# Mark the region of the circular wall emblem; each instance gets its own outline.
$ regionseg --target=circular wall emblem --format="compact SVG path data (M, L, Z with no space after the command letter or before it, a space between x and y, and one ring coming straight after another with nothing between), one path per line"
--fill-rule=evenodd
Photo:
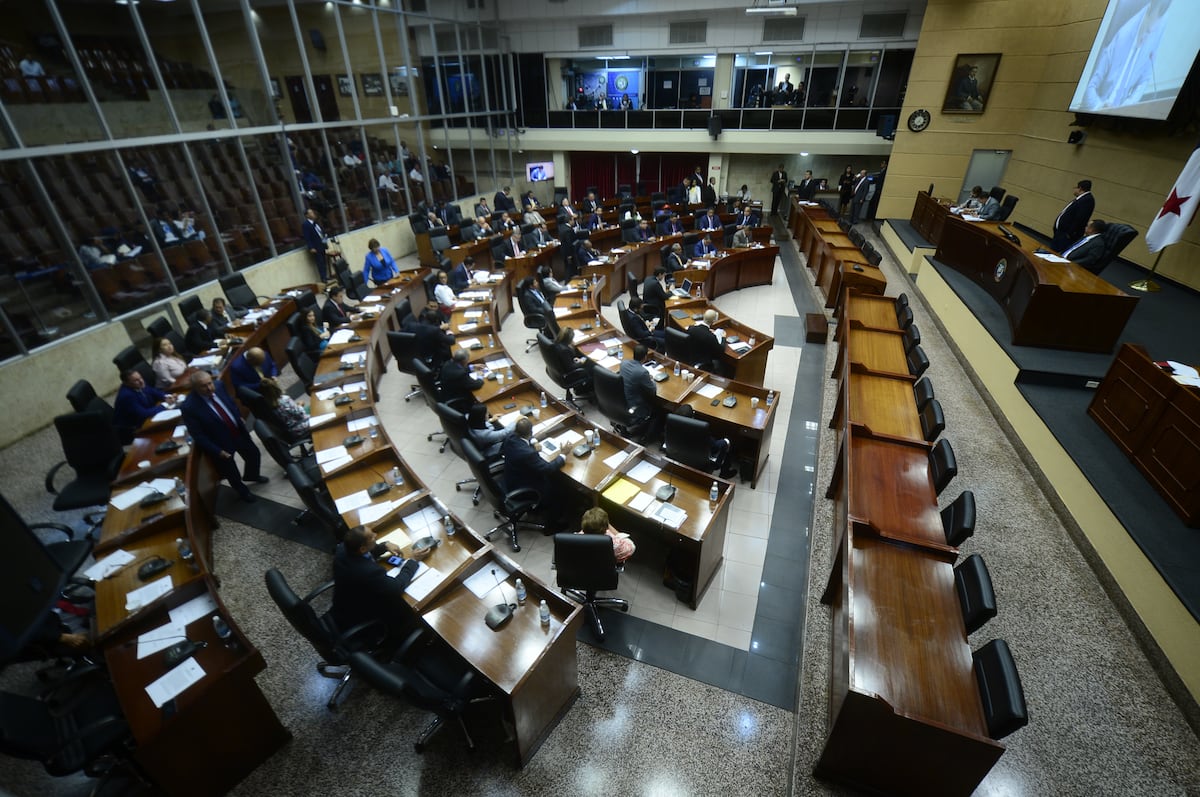
M1006 259L1001 258L996 265L994 271L994 278L995 282L999 283L1005 275L1007 268L1007 264Z
M620 75L616 78L615 82L616 90L624 92L628 87L629 83L628 76Z

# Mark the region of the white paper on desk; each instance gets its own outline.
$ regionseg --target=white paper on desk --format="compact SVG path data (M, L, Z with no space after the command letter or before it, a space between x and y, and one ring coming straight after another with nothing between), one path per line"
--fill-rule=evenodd
M984 221L982 217L975 215L963 213L961 217L964 220L973 222L977 222Z
M361 300L364 303L377 303L382 301L383 297L376 295L369 295Z
M597 365L609 370L614 370L620 367L620 361L618 358L610 356L604 356L603 358L597 361Z
M321 463L320 467L323 473L327 475L348 464L353 462L353 456L347 455Z
M352 420L347 423L347 427L350 432L355 432L370 428L378 425L378 420L374 415Z
M122 549L117 549L107 556L97 561L83 573L84 577L92 581L99 581L110 576L135 559L134 555Z
M1176 377L1184 377L1197 378L1200 374L1194 367L1174 361L1168 360L1167 363Z
M491 299L491 292L486 290L471 290L462 292L459 296L460 302L457 302L455 306L468 306L472 303L478 301L485 301Z
M473 346L481 343L480 339L476 337L462 339L457 341L458 346L464 349L469 349Z
M174 490L174 481L170 479L155 479L135 486L119 494L112 496L110 503L119 510L125 510L135 505L148 495L156 491L166 493Z
M561 447L565 448L575 445L584 440L584 435L574 429L569 429L558 437Z
M697 393L705 398L714 399L723 392L723 388L715 384L707 383L697 389Z
M343 353L340 358L340 363L351 365L356 365L362 356L366 354L365 349L351 352Z
M166 576L127 593L125 604L126 611L133 612L169 593L173 588L173 580L171 575L167 574Z
M338 345L348 343L356 333L353 329L341 329L332 333L329 339L329 345Z
M422 562L417 562L418 567L410 582L414 581L430 568ZM390 578L397 578L401 570L401 566L394 566L389 569L386 574Z
M188 363L189 367L203 369L207 369L220 364L222 358L220 354L215 354L196 357L192 358Z
M661 471L661 467L647 460L643 460L627 472L627 476L637 482L644 483L655 476Z
M358 510L359 524L369 524L374 522L381 518L391 511L397 505L390 501L385 501L380 503L368 505L363 507Z
M644 491L640 491L626 503L628 506L638 513L643 512L654 500L653 496Z
M484 311L480 309L473 310L468 310L464 312L464 317L470 319L481 319Z
M460 295L460 296L453 304L454 309L461 309L472 306L473 302Z
M521 416L520 410L514 410L502 415L498 419L502 427L507 427L513 425Z
M626 451L619 451L602 460L604 464L611 469L615 469L620 466L624 462L628 455Z
M485 282L496 283L502 281L506 276L508 272L485 273L487 272L477 272L478 275L480 273L484 274L484 278L477 279L478 282Z
M315 396L318 400L325 401L335 398L347 391L348 386L346 387L339 385L327 389L316 391Z
M751 346L745 341L739 341L736 343L730 343L729 346L731 350L738 354L743 354L751 350Z
M321 464L334 460L349 457L348 451L344 445L338 445L333 447L315 452L316 463Z
M652 516L658 519L665 525L670 528L678 530L687 517L687 512L684 510L672 504L659 503L659 505L654 511Z
M335 507L340 514L345 514L368 504L372 502L366 490L364 489L339 498L335 502Z
M534 436L540 435L552 428L556 426L563 421L565 416L561 414L557 414L534 425L533 430Z
M498 582L504 582L508 572L499 566L494 564L485 566L463 581L463 585L469 589L477 598L482 599L498 586ZM494 576L491 572L494 568L496 572Z
M365 390L367 386L365 381L361 381L343 385L341 390L346 393L356 393L362 390Z
M440 523L441 517L436 507L431 505L402 517L403 522L412 533L409 537L415 539L421 536L420 532L428 532L428 536L433 536Z
M186 437L187 433L187 428L185 424L180 424L175 427L172 434L172 438L182 438Z
M416 601L421 601L435 590L444 580L444 574L435 568L422 565L423 568L404 591Z
M608 357L607 350L604 348L598 347L591 350L587 355L589 358L598 363Z
M309 418L308 425L310 429L317 428L337 418L337 413L330 412L316 415Z
M163 704L171 700L204 677L205 673L193 657L189 657L164 675L146 687L146 691L156 708L161 708Z
M486 362L487 366L492 370L497 370L510 367L515 364L512 360L506 357L502 357Z
M153 422L163 422L181 417L181 410L177 409L166 409L155 414L150 420Z
M460 324L457 329L458 332L463 333L472 332L478 328L479 324L473 322L469 323Z
M211 594L206 592L168 611L172 622L185 627L198 619L205 617L217 611L217 606Z
M1052 253L1043 253L1035 252L1036 256L1045 261L1055 263L1067 263L1072 262L1067 259Z
M184 625L172 621L160 627L144 633L137 638L137 659L142 659L149 655L186 639L186 629Z
M1189 386L1200 387L1200 377L1180 375L1174 375L1173 378L1177 383Z
M573 312L570 308L561 307L554 308L554 313L556 317L561 317Z
M622 344L621 340L614 337L610 337L602 340L601 345L607 349L620 348Z

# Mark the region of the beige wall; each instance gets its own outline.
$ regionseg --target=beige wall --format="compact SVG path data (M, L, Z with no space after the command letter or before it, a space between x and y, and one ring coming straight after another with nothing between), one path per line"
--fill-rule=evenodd
M1148 137L1091 129L1082 147L1065 143L1075 115L1066 111L1108 0L1074 0L1070 3L1048 3L1043 0L929 0L879 212L885 216L908 218L915 193L934 182L940 195L956 196L973 150L991 148L1013 151L1002 185L1019 198L1012 219L1049 234L1055 217L1071 196L1070 189L1081 178L1093 180L1097 217L1133 225L1140 233L1122 256L1150 268L1155 258L1146 250L1144 235L1194 146L1194 136ZM998 74L983 115L940 114L955 55L960 53L1003 53ZM1192 225L1178 244L1164 251L1158 272L1191 287L1200 288L1200 272L1193 267L1200 253L1200 227ZM929 109L934 117L929 129L917 135L908 131L904 120L917 108Z

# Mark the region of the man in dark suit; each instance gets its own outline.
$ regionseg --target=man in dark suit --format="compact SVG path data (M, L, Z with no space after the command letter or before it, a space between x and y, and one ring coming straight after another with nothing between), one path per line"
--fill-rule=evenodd
M168 398L164 392L152 386L147 386L141 374L137 370L129 369L121 374L121 385L114 400L113 423L122 442L127 443L132 440L136 431L145 421L166 408L162 403Z
M717 201L716 182L716 177L710 177L708 183L703 185L701 190L702 198L702 204L710 208L716 205Z
M683 234L684 230L678 213L672 213L667 221L663 223L661 235L672 235Z
M780 163L777 168L772 174L770 179L772 195L771 215L778 215L787 187L788 177L784 168L784 164Z
M717 322L718 315L715 310L711 309L705 311L702 321L694 323L687 331L698 366L713 373L720 375L724 369L721 360L724 351L723 336L718 337L718 331L714 330L713 325Z
M494 207L496 211L517 211L516 201L511 198L511 190L509 186L506 186L495 194L494 201Z
M1056 251L1061 251L1082 238L1088 221L1092 216L1095 206L1094 196L1091 192L1092 184L1090 180L1080 180L1074 188L1072 201L1065 206L1056 219L1053 228L1053 236L1050 248Z
M326 239L322 229L318 222L315 210L310 207L305 214L305 220L302 225L302 236L309 251L313 256L320 279L323 283L327 280L328 268L328 258L340 253L336 246L331 245Z
M643 440L650 441L660 438L664 420L663 414L657 407L656 402L657 392L653 381L643 364L649 351L644 344L638 343L633 347L633 358L620 361L619 373L622 379L626 403L630 410L631 425L649 424Z
M666 330L658 327L658 319L646 320L642 314L643 300L639 297L635 296L630 299L628 308L624 310L623 323L626 333L636 341L656 350L662 350L665 346Z
M527 250L532 249L538 249L549 244L552 239L547 229L545 224L539 224L523 237L523 244Z
M1099 219L1093 219L1086 225L1084 237L1071 245L1061 253L1063 257L1086 268L1094 273L1099 273L1098 265L1105 255L1107 247L1103 234L1107 228L1107 223Z
M697 230L707 231L718 230L722 228L722 222L713 209L709 208L704 215L697 220L696 227Z
M256 499L244 482L264 483L269 480L260 474L261 454L241 418L239 411L222 384L215 382L207 372L197 371L190 377L191 392L180 407L183 420L196 445L212 460L219 474L229 482L241 500L253 503ZM234 458L235 454L241 455L244 463L244 474L240 474Z
M671 245L670 253L666 257L665 265L668 273L672 274L676 271L683 269L685 266L684 256L681 244L677 242Z
M751 228L759 226L760 221L757 215L753 212L752 207L748 204L744 204L741 212L735 221L736 225L739 229Z
M322 308L322 319L332 327L337 327L351 323L351 314L354 309L345 303L345 291L340 285L336 285L327 292L327 299Z
M478 202L474 206L473 210L476 217L490 218L492 210L488 205L486 197L480 197Z
M240 387L247 386L257 391L260 387L263 378L278 376L278 369L269 354L259 347L252 347L234 359L230 366L230 376L235 390Z
M656 312L665 312L667 294L663 283L667 270L664 266L655 267L654 274L645 278L642 288L642 297L645 304L656 308Z
M403 326L404 331L413 333L416 337L417 346L421 358L430 364L431 368L438 370L451 356L451 352L455 339L437 309L427 308L421 312L419 317L411 315L407 317Z
M473 393L484 385L484 381L471 376L467 369L469 358L467 350L460 348L455 350L451 358L445 362L440 371L439 379L443 401L464 411L474 403L475 399Z
M475 262L473 257L467 256L463 261L453 268L449 275L450 284L455 293L458 294L468 289L472 280L471 272Z
M416 558L404 561L395 577L387 576L388 570L375 560L386 556L400 554L400 548L394 543L376 543L376 534L365 526L355 526L347 532L344 540L337 546L333 563L334 591L330 615L338 629L343 632L368 621L379 621L387 625L391 637L399 642L416 620L415 615L404 599L404 592L418 569Z
M859 221L870 194L870 179L865 169L859 171L859 173L855 181L852 192L850 223L855 225Z
M600 204L594 192L588 192L587 196L581 203L581 209L584 214L589 214L597 212L600 208Z
M695 245L693 254L697 258L704 258L717 253L717 249L714 244L710 235L705 235L705 237Z
M549 461L545 460L532 442L532 421L527 417L522 417L516 422L513 434L502 442L501 451L504 461L502 479L507 492L522 488L532 488L542 496L541 506L549 517L561 518L562 501L552 498L562 492L553 490L549 482L550 475L561 469L566 461L562 453Z
M813 178L811 170L805 170L804 177L797 188L799 199L803 201L812 201L817 189L817 181Z
M636 230L636 238L634 242L640 243L652 240L654 237L653 231L650 229L648 220L642 220L639 224Z
M199 354L209 350L213 347L218 336L215 328L212 323L212 316L210 311L203 308L196 313L185 334L185 344L188 351Z

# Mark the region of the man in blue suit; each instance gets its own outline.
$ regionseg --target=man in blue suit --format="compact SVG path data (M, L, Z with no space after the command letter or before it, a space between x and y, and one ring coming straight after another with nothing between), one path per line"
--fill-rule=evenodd
M322 282L327 281L327 258L341 253L336 247L329 244L321 227L317 221L317 216L314 209L310 208L305 212L305 220L302 225L302 235L309 251L314 257L319 276Z
M264 483L269 480L260 473L261 453L251 437L234 402L221 384L215 382L207 372L197 371L190 377L191 392L180 408L183 419L196 445L211 459L222 478L226 479L244 502L255 502L255 498L245 483ZM244 463L244 475L240 474L234 458L235 454L241 455Z
M263 378L278 376L278 369L269 354L259 347L252 347L234 359L230 366L230 374L235 390L240 387L247 386L257 391L260 387Z
M460 293L466 290L470 287L472 277L471 272L471 268L475 262L473 257L467 256L450 272L449 277L451 286L456 294Z
M129 369L121 374L122 385L118 391L114 401L113 423L123 443L132 441L135 432L145 421L166 408L163 403L167 397L164 392L154 387L145 385L143 377L137 370Z
M704 258L717 253L717 249L713 243L710 235L705 235L705 237L694 246L694 256L697 258Z

